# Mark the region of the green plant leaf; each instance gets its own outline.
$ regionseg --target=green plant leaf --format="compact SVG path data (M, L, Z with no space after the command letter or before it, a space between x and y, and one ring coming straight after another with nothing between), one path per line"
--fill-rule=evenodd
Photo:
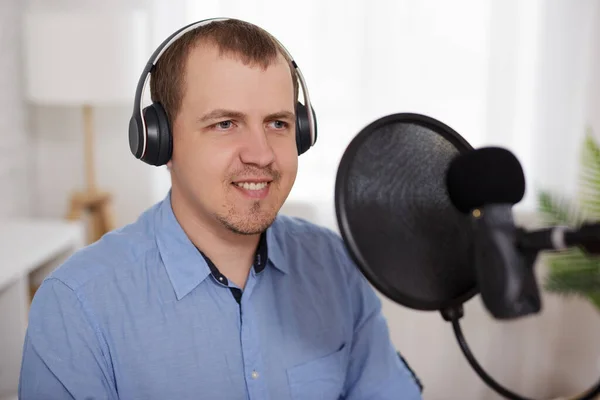
M596 308L600 310L600 291L595 293L590 294L587 296L592 303Z
M600 311L600 258L588 255L582 250L576 248L564 252L556 253L550 253L545 255L545 262L549 269L549 273L546 279L544 287L547 291L567 296L575 296L582 297L592 302Z
M580 169L578 179L578 195L576 200L569 200L565 197L541 191L538 196L538 209L543 222L549 225L561 225L573 227L580 226L583 221L587 222L600 220L600 147L594 138L591 128L588 128L580 153ZM566 296L576 296L589 300L600 312L600 257L589 255L580 249L576 248L556 253L545 253L544 258L549 270L544 285L547 291Z
M588 220L596 220L600 219L600 148L593 135L591 128L588 128L584 141L581 153L581 170L579 176L579 202L583 212Z
M538 195L538 209L543 223L547 225L577 226L582 219L580 208L566 198L549 192L542 191Z

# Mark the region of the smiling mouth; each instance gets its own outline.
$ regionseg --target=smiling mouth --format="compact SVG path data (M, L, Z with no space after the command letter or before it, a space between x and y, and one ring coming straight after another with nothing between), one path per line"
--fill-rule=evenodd
M271 182L233 182L233 184L237 186L246 190L261 190L266 188L270 183Z
M272 181L257 181L251 182L247 181L231 182L236 187L237 191L244 195L246 198L254 200L260 200L265 199L268 195L270 191L270 185Z

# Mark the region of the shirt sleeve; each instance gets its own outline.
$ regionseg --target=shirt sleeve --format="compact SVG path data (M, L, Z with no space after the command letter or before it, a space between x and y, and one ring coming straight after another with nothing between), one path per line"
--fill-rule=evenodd
M345 388L345 400L422 400L420 382L395 348L391 340L386 319L382 313L381 301L366 279L346 254L344 258L349 265L349 289L354 315L354 335L351 348Z
M75 293L58 279L48 279L39 288L32 303L29 315L29 321L24 344L19 389L19 399L24 400L84 399L89 400L114 400L118 398L114 389L113 380L96 331L90 323L83 306Z

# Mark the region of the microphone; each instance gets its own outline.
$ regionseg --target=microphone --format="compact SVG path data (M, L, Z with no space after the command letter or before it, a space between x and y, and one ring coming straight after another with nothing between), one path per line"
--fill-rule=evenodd
M479 377L492 389L509 400L530 400L508 389L493 379L476 360L468 345L460 324L465 312L463 305L477 294L481 294L485 305L494 317L505 320L535 313L541 309L540 294L532 271L537 252L579 245L593 253L600 253L600 229L598 225L585 225L574 231L559 227L530 232L515 226L511 208L522 199L525 191L525 179L520 163L509 151L495 147L475 149L458 133L440 121L422 114L398 113L382 117L365 126L349 143L340 161L335 182L335 210L340 233L348 252L366 279L382 294L396 303L412 309L439 312L451 325L462 353ZM592 400L600 393L600 379L591 387L574 398L578 400Z
M541 308L541 299L533 267L537 255L536 240L539 236L531 237L523 236L523 230L515 226L511 207L522 199L525 191L525 180L523 171L517 158L510 151L497 147L487 147L468 152L453 159L449 166L446 178L449 199L459 211L465 214L469 213L474 233L473 262L482 299L489 312L497 319L513 319L539 312ZM518 246L520 238L524 244L531 243L534 248L529 251L529 247Z

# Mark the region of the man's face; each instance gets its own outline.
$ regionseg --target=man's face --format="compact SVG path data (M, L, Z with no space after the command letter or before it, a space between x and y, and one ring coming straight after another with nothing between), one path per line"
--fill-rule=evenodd
M220 56L217 48L211 44L203 44L191 50L187 64L181 110L173 122L173 156L170 165L173 186L184 196L202 222L224 226L231 231L242 234L254 234L264 231L273 221L292 188L297 172L297 153L295 137L294 92L291 70L281 54L267 69L252 65L245 65L234 56L225 54Z

